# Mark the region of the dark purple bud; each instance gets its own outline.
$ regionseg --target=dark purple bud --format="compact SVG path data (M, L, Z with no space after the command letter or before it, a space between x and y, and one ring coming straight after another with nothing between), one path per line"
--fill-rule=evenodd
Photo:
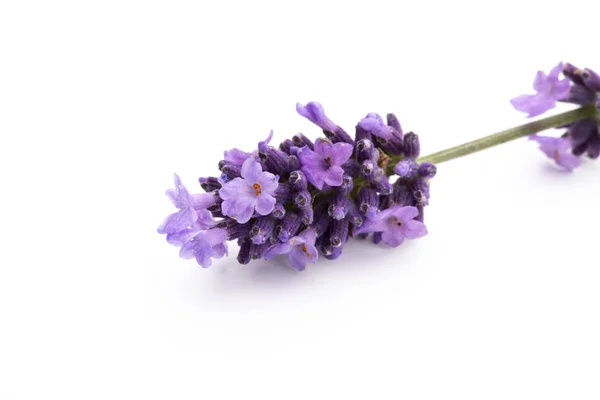
M257 218L255 223L250 231L249 236L253 244L261 244L266 243L268 238L272 235L275 225L275 219L268 216L264 217Z
M332 247L340 247L346 242L348 235L349 224L347 219L343 219L341 220L334 220L332 224L331 230L330 243Z
M419 171L419 165L412 159L406 159L398 162L394 168L394 171L399 177L407 179L411 179L415 177Z
M394 135L398 135L393 131L392 132L393 136L388 139L384 139L375 137L373 139L375 146L379 148L389 154L394 155L398 155L402 154L404 150L402 138Z
M252 244L249 240L248 241L247 239L241 242L238 254L237 259L239 263L244 265L249 263L251 259L250 254L250 248Z
M301 208L311 207L312 198L310 193L306 190L298 192L294 196L294 202L297 207L303 209Z
M325 207L319 207L316 211L313 219L314 223L313 229L314 228L318 238L325 233L330 225L331 219L326 212Z
M298 170L299 171L294 171L290 174L289 178L289 182L293 189L297 191L302 191L307 189L307 184L308 182L303 172Z
M584 85L584 83L581 74L581 70L573 65L567 62L564 66L562 73L574 83L580 85Z
M379 167L377 165L374 161L370 160L366 160L362 162L361 167L361 175L368 179L370 179L374 178L376 174Z
M593 102L596 97L596 93L592 91L583 86L579 85L575 85L570 88L570 90L566 98L561 101L583 105L588 105Z
M363 139L365 139L372 140L372 137L371 133L362 128L358 123L356 126L355 137L355 141L357 142Z
M419 166L418 173L420 176L426 179L431 179L436 175L437 171L437 167L433 164L429 162L424 162Z
M280 183L275 191L274 196L279 199L285 201L289 200L291 197L292 193L291 189L289 185L285 183Z
M375 178L371 180L373 186L376 191L383 195L390 195L393 191L393 187L385 173L378 173Z
M293 141L289 139L285 139L279 146L280 150L284 152L289 155L291 146L294 146Z
M372 241L375 244L379 244L381 242L382 238L382 232L376 232L373 234Z
M289 170L293 171L300 170L301 170L302 166L296 155L290 155L288 159Z
M267 248L271 246L271 243L267 242L266 243L260 244L256 244L252 243L250 246L250 257L252 260L256 260L262 258L262 256L267 249Z
M379 153L376 149L372 141L368 139L362 139L356 143L356 158L359 163L361 163L366 160L377 161L378 157L379 157Z
M272 212L271 215L272 216L277 219L283 219L286 213L286 211L284 205L280 203L276 203Z
M249 223L244 224L240 224L236 221L229 218L221 222L216 226L219 228L224 228L227 230L228 238L227 240L235 240L244 237L248 236L252 225Z
M597 129L596 122L592 119L585 119L578 121L574 122L568 132L569 137L571 138L573 148L578 147L587 142L592 136L596 135Z
M422 222L424 222L424 207L420 205L416 207L418 208L416 209L420 212L419 213L417 217L415 217L415 220Z
M277 237L281 242L285 242L295 235L299 228L302 222L300 216L294 213L288 213L284 218L281 223L275 230Z
M285 153L270 146L264 153L261 153L261 158L263 159L263 163L265 170L284 176L288 173L289 163L289 156Z
M231 180L237 177L241 177L241 167L225 160L222 160L219 164L219 168L223 174L227 177L228 180Z
M314 220L314 212L312 208L313 207L307 207L301 210L301 220L303 224L308 226L312 224Z
M359 163L355 160L354 159L350 159L342 165L345 174L354 178L358 177L360 173L361 167Z
M337 190L343 193L348 194L353 190L354 184L353 178L347 175L343 176L342 184L338 187L337 186Z
M219 189L223 186L221 184L216 177L201 177L200 179L199 177L199 182L203 190L207 192L211 192Z
M344 219L348 211L348 200L345 194L338 192L333 199L329 207L329 211L328 212L331 217L336 220Z
M408 132L404 137L404 153L407 158L417 159L420 154L420 143L418 135L412 132Z
M340 257L342 253L342 247L331 247L331 251L328 252L328 254L324 254L324 257L329 260L334 260Z
M572 153L577 156L580 156L585 153L588 147L588 144L589 143L585 142L580 145L572 147Z
M389 196L392 203L402 206L414 206L414 200L412 192L400 179L394 183L393 188L393 193Z
M429 189L429 185L425 179L418 178L411 182L410 187L414 198L417 205L423 205L421 206L427 205L430 195Z
M389 126L399 134L400 138L402 138L403 132L400 124L399 121L396 116L392 113L388 113L386 117L387 117L387 125Z
M325 130L323 131L325 135L330 141L334 143L341 142L350 143L348 144L354 145L354 141L353 140L342 128L338 126L333 132Z
M595 159L597 159L600 155L600 136L596 135L588 142L587 154L590 158Z
M362 187L359 193L359 208L361 212L365 215L371 215L377 212L379 204L379 197L376 191L372 188Z
M294 135L292 139L292 142L294 146L299 147L307 146L312 150L314 150L314 145L312 141L304 135L301 133L297 133L299 134Z
M585 86L589 89L595 92L600 92L600 76L595 72L589 69L585 68L581 73L581 77Z
M216 196L215 197L215 203L206 208L209 210L207 211L214 212L220 212L221 210L221 205L223 201L220 197Z

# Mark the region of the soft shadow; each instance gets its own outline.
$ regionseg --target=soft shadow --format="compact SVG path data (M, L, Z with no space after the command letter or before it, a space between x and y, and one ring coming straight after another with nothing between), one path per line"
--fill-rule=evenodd
M216 261L209 270L197 269L191 271L190 284L191 290L205 294L224 296L244 294L248 295L258 292L262 293L270 291L276 292L282 290L288 291L302 290L314 283L318 284L359 275L370 276L376 274L384 279L388 276L397 273L397 269L403 267L404 262L410 262L411 255L416 257L422 245L415 241L407 241L398 248L394 249L382 244L376 245L369 240L357 240L351 239L345 245L343 254L336 260L328 260L321 256L316 264L309 264L305 271L299 272L289 267L285 256L267 261L263 260L257 260L245 265L241 265L237 262L234 254L230 254L228 258Z

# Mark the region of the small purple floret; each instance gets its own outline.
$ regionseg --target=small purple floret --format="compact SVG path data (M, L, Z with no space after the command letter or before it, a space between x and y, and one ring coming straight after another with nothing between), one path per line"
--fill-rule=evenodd
M535 135L531 135L529 139L538 142L540 150L544 152L548 157L554 160L556 164L570 171L579 166L581 162L579 158L570 152L572 144L570 138L559 138Z
M380 212L374 216L357 231L354 233L381 232L381 239L391 247L396 247L402 244L405 239L414 239L422 237L427 234L427 227L421 222L414 219L420 214L416 207L408 206L404 207L400 206L393 206Z
M198 264L204 268L206 268L212 265L212 258L220 258L227 254L227 246L226 242L227 238L227 229L212 229L210 230L197 232L191 239L184 244L180 251L180 257L187 259L195 258Z
M314 230L309 228L298 235L293 237L286 242L277 244L269 248L263 255L266 260L270 259L277 255L287 254L291 265L295 269L299 271L303 271L308 263L316 263L318 258L318 252L315 246L316 234Z
M261 165L252 158L248 158L243 164L241 170L241 178L236 178L226 183L219 191L219 195L223 199L222 208L223 214L235 219L241 224L248 222L252 217L255 211L261 215L268 215L273 211L276 201L274 195L278 185L279 177L271 173L262 171Z
M350 158L353 152L353 146L347 143L339 142L334 144L328 140L319 138L315 141L314 151L307 146L301 148L298 152L298 156L302 166L302 171L305 175L308 181L321 190L325 184L333 187L340 186L343 181L344 170L341 166Z
M534 89L537 93L533 95L521 95L511 100L512 105L519 111L527 113L530 118L540 115L549 110L555 107L557 101L565 99L569 95L570 83L568 78L559 79L559 75L563 69L563 63L561 62L551 70L547 76L543 71L538 71L534 83Z

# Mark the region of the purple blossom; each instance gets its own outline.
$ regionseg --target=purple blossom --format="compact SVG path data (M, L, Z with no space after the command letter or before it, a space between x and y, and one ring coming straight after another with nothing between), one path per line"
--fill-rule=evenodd
M190 194L186 188L181 182L179 177L176 173L174 176L175 188L166 190L166 194L170 199L175 207L179 209L179 211L168 216L163 222L158 229L159 234L174 234L182 232L187 228L192 227L203 229L209 228L215 225L212 215L205 209L216 202L216 197L213 193Z
M241 178L236 178L228 182L219 190L219 194L223 201L221 207L223 214L235 219L241 224L248 222L252 217L255 211L261 215L269 215L273 210L276 202L274 194L278 186L279 177L271 173L262 171L261 165L252 158L248 158L243 164L241 168Z
M220 258L227 254L227 246L226 242L227 236L227 229L212 229L199 231L184 244L180 251L180 256L185 259L195 258L198 264L204 268L206 268L212 265L212 258Z
M547 76L543 71L538 71L534 83L534 89L537 93L533 95L521 95L511 100L512 105L519 111L528 113L529 118L540 115L549 110L555 107L557 101L565 99L569 95L570 83L568 78L559 79L559 75L563 70L563 63L560 63L552 69Z
M396 247L403 243L405 238L414 239L422 237L428 233L426 227L422 222L415 220L419 213L418 208L411 206L401 206L393 205L377 214L361 227L355 234L370 232L381 232L381 237L384 242L392 247Z
M306 118L318 126L323 130L333 132L339 127L325 115L324 110L321 104L317 102L310 102L305 105L298 103L296 105L296 111L302 116Z
M572 144L570 138L559 138L535 135L531 135L529 139L538 142L540 150L544 152L548 157L552 159L560 166L570 171L579 166L581 162L579 158L570 152Z
M339 142L334 144L328 140L318 138L315 143L314 151L307 146L301 148L298 152L298 156L302 166L302 171L305 175L308 181L321 190L325 184L333 187L342 185L344 171L342 166L351 156L353 152L353 146L347 143Z
M299 271L303 271L309 262L316 263L318 258L318 252L315 246L316 234L315 230L309 228L302 232L297 236L293 237L286 242L277 244L269 248L263 255L266 260L270 259L277 255L287 254L291 265L295 269Z
M379 114L375 113L369 113L365 118L360 121L358 125L363 129L368 132L375 136L379 137L386 140L392 138L391 128L385 124L382 118Z

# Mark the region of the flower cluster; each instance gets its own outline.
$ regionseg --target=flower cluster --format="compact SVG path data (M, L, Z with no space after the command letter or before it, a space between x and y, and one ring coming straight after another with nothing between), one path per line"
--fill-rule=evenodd
M227 254L227 241L236 240L240 248L237 259L242 265L252 260L287 255L293 269L303 270L309 262L315 264L320 254L329 259L336 259L341 255L344 244L351 237L366 238L370 233L374 243L383 242L392 247L398 246L406 239L416 239L428 234L423 219L424 208L429 202L429 181L437 172L434 164L417 162L420 151L419 137L411 132L404 134L395 114L388 114L386 122L379 114L370 113L358 123L353 137L327 117L320 103L297 104L297 112L321 128L325 136L314 141L300 133L285 140L277 147L271 146L272 132L252 153L234 149L224 152L224 158L219 164L220 176L200 178L201 187L206 193L190 194L175 175L175 189L166 192L179 211L167 217L158 230L171 244L181 247L180 254L182 258L194 258L203 267L210 266L213 258L219 258Z
M534 88L537 93L533 95L523 95L511 100L512 104L517 110L528 113L529 117L538 116L555 107L557 101L575 104L584 107L595 108L596 112L592 117L579 120L566 126L568 132L559 138L534 135L530 138L539 144L542 151L549 157L555 160L557 164L566 169L571 170L580 165L580 156L586 154L593 159L597 159L600 155L600 75L587 68L581 69L569 64L560 63L547 75L541 71L537 73L534 83ZM561 72L564 78L559 78Z

